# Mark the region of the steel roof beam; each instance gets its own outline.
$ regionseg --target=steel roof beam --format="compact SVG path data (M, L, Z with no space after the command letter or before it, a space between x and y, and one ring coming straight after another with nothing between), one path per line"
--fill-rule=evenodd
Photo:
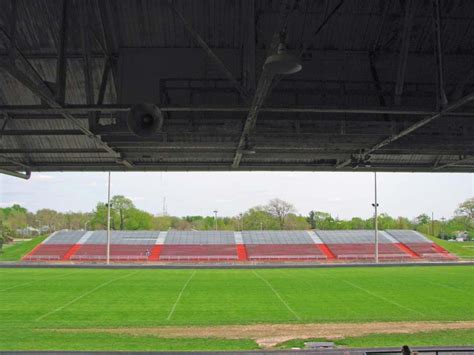
M241 16L245 25L243 30L242 49L242 67L243 73L242 77L247 91L253 94L256 88L256 22L257 20L255 14L255 0L244 0L242 3L242 9Z
M93 82L91 69L90 44L90 39L89 18L88 9L90 5L88 0L82 0L78 2L79 12L79 18L82 47L83 57L82 56L83 67L83 71L85 87L85 93L86 103L90 105L95 103L94 97ZM89 125L89 129L95 130L97 124L95 121L95 114L91 111L88 116Z
M408 56L409 52L410 40L411 32L416 5L419 2L416 0L406 0L405 3L404 19L402 24L401 33L401 43L399 55L395 89L394 96L394 101L396 105L401 105L401 98L403 91Z
M0 60L0 66L21 83L31 90L33 94L34 94L40 98L49 106L54 109L58 109L60 114L65 118L70 121L89 138L93 140L106 151L112 155L120 158L120 153L117 152L86 127L83 126L82 122L74 117L71 113L62 111L63 106L58 102L56 100L53 94L46 84L42 80L37 73L33 70L36 77L34 81L30 76L26 74L16 66L14 61L6 60ZM15 58L21 62L26 67L31 67L30 63L24 58L18 48L15 48ZM119 161L125 165L130 163ZM4 33L3 29L0 28Z
M101 24L104 41L103 49L107 58L106 65L108 64L109 68L107 69L111 71L111 78L115 92L117 98L119 94L118 79L117 67L116 62L116 58L114 54L118 47L118 40L116 37L116 27L111 22L115 20L110 17L110 1L106 0L98 0L98 6L100 18L100 24ZM93 54L91 52L91 57ZM100 100L100 93L99 98Z
M388 107L384 108L376 107L347 107L343 108L327 107L299 106L285 107L269 106L260 108L260 112L279 113L317 113L340 114L390 115L413 116L422 116L433 115L439 113L431 108L418 108ZM102 105L68 105L57 107L49 107L34 105L0 105L0 111L11 114L13 119L17 115L25 114L32 115L57 115L86 113L96 111L100 111L105 113L126 112L130 110L131 105L113 104L104 104ZM160 110L164 112L248 112L251 107L245 106L202 106L198 105L188 106L177 106L160 106ZM461 116L469 117L474 116L474 111L468 111L464 112L448 112L444 114L447 116ZM25 120L25 117L20 118Z
M236 169L239 165L243 155L243 151L248 143L248 136L250 132L254 127L260 110L267 96L271 90L273 81L275 75L265 70L262 70L251 104L247 117L244 123L243 128L233 160L232 168ZM286 0L281 3L278 25L276 30L273 34L267 53L269 55L276 52L280 38L280 34L286 25L289 17L295 6L295 0Z
M64 104L65 100L66 79L67 75L67 64L66 51L68 40L68 10L69 0L62 0L62 14L61 19L58 49L57 63L56 70L56 101L60 103Z
M169 7L174 13L182 22L186 29L193 39L205 52L218 67L222 73L233 85L239 93L242 98L246 101L248 100L250 96L248 92L238 81L226 66L223 62L212 50L200 35L193 27L183 15L176 6L173 0L168 0Z
M456 161L447 163L433 167L433 170L442 170L448 167L450 167L455 166L460 164L469 163L469 165L471 165L470 163L472 163L474 169L474 156L467 156L469 157L464 157Z
M472 93L448 106L439 112L435 114L417 122L398 133L391 136L387 138L381 142L368 149L363 151L363 155L367 155L372 153L381 148L397 140L410 134L416 130L422 127L436 119L440 118L448 113L457 109L469 103L474 100L474 93ZM336 166L339 169L345 167L351 163L352 159L348 159L341 163Z
M470 81L474 80L474 65L472 65L472 66L467 72L463 73L463 75L458 82L452 92L451 97L452 100L457 100L463 96L465 87L469 84Z
M10 170L4 169L0 169L0 174L3 174L19 178L27 180L31 177L31 171L29 170L25 171L24 173Z
M237 170L242 171L334 171L334 165L330 163L333 159L327 159L327 161L321 162L313 161L309 160L305 161L285 161L277 163L261 161L248 162L234 170L226 161L220 162L162 162L138 163L129 169L119 165L112 161L104 161L92 163L56 162L58 163L41 162L33 171L124 171L128 170L139 171L233 171ZM390 172L399 171L412 172L416 171L421 172L433 172L432 164L422 164L418 163L410 164L388 164L378 163L368 167L360 167L358 171L383 171ZM443 171L458 171L463 172L470 171L474 171L474 165L457 169L455 165ZM344 171L352 171L352 169L345 168ZM4 164L0 164L3 169Z
M439 109L446 106L448 102L444 88L443 61L443 57L441 39L441 26L440 7L439 0L432 0L433 18L434 45L435 49L435 56L437 71L436 81L437 83L437 108Z

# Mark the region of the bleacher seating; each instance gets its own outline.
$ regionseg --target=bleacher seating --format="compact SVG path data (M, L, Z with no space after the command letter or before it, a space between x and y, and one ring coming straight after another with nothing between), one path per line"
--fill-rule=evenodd
M418 232L410 230L388 230L386 231L398 241L407 247L411 250L417 255L421 258L431 260L453 260L457 259L456 257Z
M147 261L157 240L159 235L159 231L111 231L110 259L114 261ZM98 261L106 259L107 231L93 231L82 243L76 252L68 259L75 261Z
M372 230L330 230L325 231L315 231L317 235L339 260L373 260L375 257L375 232ZM399 247L397 242L390 235L383 231L379 231L378 235L379 243L379 260L405 260L410 259L413 257L403 249Z
M169 231L165 239L159 258L160 261L213 261L238 260L237 249L235 243L234 233L230 231Z
M22 259L29 261L60 261L79 240L86 233L83 231L59 231L51 235L35 248L27 255Z
M310 236L307 231L242 231L242 238L246 248L249 260L272 261L270 260L324 260L328 257L319 249Z
M218 262L255 261L260 262L305 261L324 262L341 261L373 261L375 257L375 236L373 230L361 230L329 231L325 230L309 231L178 231L173 230L164 232L154 231L111 231L110 260L114 262ZM106 259L107 231L61 231L54 233L22 259L26 261L104 262ZM453 260L457 258L416 231L403 230L379 231L379 257L380 261Z

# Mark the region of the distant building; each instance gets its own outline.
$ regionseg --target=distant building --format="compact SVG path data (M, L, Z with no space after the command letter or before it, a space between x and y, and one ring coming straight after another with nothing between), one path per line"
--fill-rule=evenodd
M23 236L33 236L38 235L41 233L39 229L28 226L28 227L23 228L21 229L17 229L16 232L18 235Z
M456 232L456 235L455 240L458 242L464 242L469 241L469 237L467 231L458 231L460 232Z

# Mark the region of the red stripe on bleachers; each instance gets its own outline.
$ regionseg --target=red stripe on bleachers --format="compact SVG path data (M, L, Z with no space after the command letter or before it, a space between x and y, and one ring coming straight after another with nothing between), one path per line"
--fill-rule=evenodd
M39 244L30 251L29 253L22 257L22 260L25 260L29 258L43 245L41 243Z
M423 258L430 260L438 260L443 259L448 260L450 259L455 261L456 257L448 252L443 248L434 243L405 243L409 248L413 250Z
M152 250L150 255L148 259L150 261L158 261L161 253L162 247L162 245L155 245Z
M237 244L237 251L238 259L242 261L244 261L248 260L247 250L246 249L245 245L241 244Z
M33 249L33 251L23 258L23 260L36 261L60 261L67 252L71 248L72 244L40 244L38 247Z
M433 244L433 248L437 250L438 252L442 253L449 254L449 252L447 250L440 246L436 244Z
M74 244L66 253L62 258L61 260L65 261L70 259L71 257L72 256L80 249L81 245L82 244Z
M401 243L395 243L396 246L400 249L411 255L412 257L416 258L420 258L420 255L418 254L406 245L400 242Z
M327 259L332 260L332 259L336 259L336 255L329 249L327 245L323 244L316 244L317 248L326 255Z

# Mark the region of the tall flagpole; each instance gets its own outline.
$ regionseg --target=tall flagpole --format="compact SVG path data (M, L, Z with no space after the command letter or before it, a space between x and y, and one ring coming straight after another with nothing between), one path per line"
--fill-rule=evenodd
M378 211L377 190L377 174L378 173L374 172L374 185L375 199L374 203L375 213L374 221L375 231L375 262L379 264L379 243L378 222Z
M106 258L106 262L108 266L110 263L110 242L111 238L110 231L110 212L111 208L110 203L111 180L111 173L109 170L108 175L108 193L107 214L107 239Z

